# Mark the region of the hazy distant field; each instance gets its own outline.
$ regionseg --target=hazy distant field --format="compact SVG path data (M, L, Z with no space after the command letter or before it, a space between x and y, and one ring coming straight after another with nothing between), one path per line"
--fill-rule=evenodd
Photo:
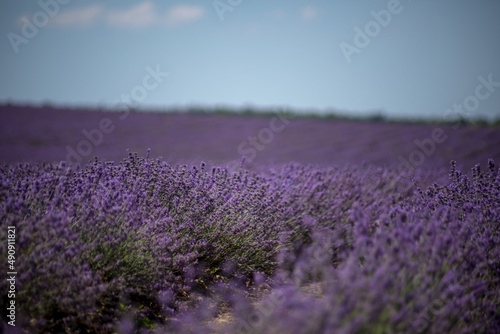
M67 145L77 152L77 144L88 139L81 132L99 128L102 118L109 118L111 132L104 135L98 145L91 144L89 155L79 155L84 163L96 156L109 160L119 161L128 155L126 148L143 156L150 147L152 157L160 156L172 163L181 162L213 162L217 164L242 159L239 150L248 156L255 152L254 163L262 164L295 162L319 164L323 166L368 163L397 165L401 164L400 156L408 162L413 151L423 151L414 142L432 139L432 131L438 128L444 130L440 138L445 138L444 142L436 143L434 152L414 153L414 167L441 167L447 169L451 160L456 160L459 167L469 170L476 163L486 164L488 157L500 162L500 126L485 126L467 125L456 128L451 125L390 123L367 121L289 117L270 123L274 115L264 116L252 115L128 113L125 119L120 119L123 113L106 113L84 110L64 110L21 107L10 108L3 105L0 109L0 162L31 161L64 161L68 155ZM262 133L264 143L259 141L259 131L273 127L281 131L273 131L272 137ZM256 137L260 150L254 148L248 140L249 135Z

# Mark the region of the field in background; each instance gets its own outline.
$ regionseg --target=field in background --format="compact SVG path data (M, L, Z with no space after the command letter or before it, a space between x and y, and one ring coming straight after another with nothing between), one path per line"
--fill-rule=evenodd
M478 162L486 166L488 157L500 162L500 125L385 122L376 117L365 120L353 120L331 117L323 118L270 114L248 114L239 115L228 111L214 114L200 112L184 113L138 113L100 112L93 110L0 106L0 163L20 161L59 161L68 159L85 163L97 156L107 160L119 161L128 156L127 148L143 156L150 147L152 157L161 156L170 163L187 162L198 164L202 161L217 164L241 160L243 152L248 157L254 156L253 163L263 165L287 163L291 161L316 164L323 166L369 163L380 165L405 165L410 167L429 167L448 168L450 160L456 160L459 168L469 170ZM108 119L109 133L102 133L102 139L91 131L99 129L103 119ZM435 130L441 128L440 143L434 142L434 149L429 143ZM249 140L250 135L258 141L253 145ZM87 138L93 134L94 144ZM81 143L88 141L90 146ZM275 117L282 118L272 122ZM85 137L84 131L90 134Z

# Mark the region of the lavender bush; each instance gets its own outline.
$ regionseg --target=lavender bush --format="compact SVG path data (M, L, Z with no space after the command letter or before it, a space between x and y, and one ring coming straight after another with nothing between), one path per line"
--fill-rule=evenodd
M291 163L279 168L252 170L242 167L232 171L219 166L170 165L163 161L133 154L119 163L95 160L83 167L60 164L9 164L0 167L0 236L6 241L7 226L17 226L17 324L29 332L72 333L153 332L190 333L495 333L500 331L500 173L491 160L486 172L475 166L471 176L463 175L452 162L449 182L442 182L443 171L419 169L405 172L368 165L325 168ZM5 310L8 302L4 293L0 299L0 307ZM226 324L218 321L222 314L231 318ZM1 291L7 291L7 281L0 282ZM307 289L316 286L315 294ZM6 258L5 246L0 252Z

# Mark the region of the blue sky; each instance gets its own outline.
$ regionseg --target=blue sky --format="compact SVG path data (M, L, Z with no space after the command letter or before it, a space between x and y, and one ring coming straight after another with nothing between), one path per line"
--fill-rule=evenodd
M59 105L115 106L119 102L125 103L123 96L135 96L126 102L140 107L209 106L289 107L322 112L333 110L357 115L377 111L396 117L431 117L439 119L461 115L467 117L500 118L500 0L400 0L364 1L316 0L112 1L43 0L39 1L9 1L0 3L0 30L3 37L0 46L0 102L41 103L47 101Z

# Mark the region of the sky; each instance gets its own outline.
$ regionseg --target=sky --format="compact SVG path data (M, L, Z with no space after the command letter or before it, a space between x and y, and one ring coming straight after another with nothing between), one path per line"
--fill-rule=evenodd
M334 111L355 116L379 112L393 118L431 118L438 119L475 118L498 119L500 113L500 0L397 0L365 1L317 0L102 1L54 0L28 1L6 0L0 3L0 102L102 107L173 108L184 107L287 108L319 113Z

